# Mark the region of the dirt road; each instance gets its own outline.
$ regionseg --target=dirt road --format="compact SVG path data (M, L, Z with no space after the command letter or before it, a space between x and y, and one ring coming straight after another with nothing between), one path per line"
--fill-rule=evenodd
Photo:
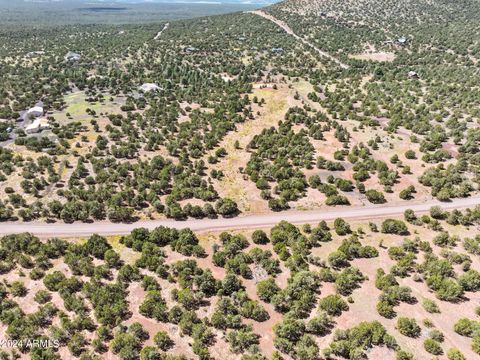
M301 42L317 51L320 55L329 59L336 63L341 67L345 69L349 69L349 66L333 56L317 47L313 44L307 40L294 33L292 29L284 22L260 10L250 11L249 13L255 14L269 20L273 22L283 29L286 33L291 35Z
M456 199L447 203L443 203L436 200L430 200L422 203L395 205L372 205L365 207L341 207L329 209L306 211L291 211L267 214L243 216L226 219L222 218L180 221L176 221L167 219L163 220L141 221L128 224L116 224L108 222L66 224L62 223L49 224L43 223L0 223L0 235L24 232L29 232L42 237L52 237L56 236L71 237L83 237L95 233L103 235L117 235L130 233L133 229L143 227L152 229L161 225L179 229L188 227L195 231L201 232L231 230L255 228L266 228L271 227L283 220L289 221L294 224L317 223L322 220L330 221L340 217L346 220L366 220L390 217L402 217L405 209L411 209L417 213L424 213L429 211L430 207L437 205L446 210L461 209L480 205L480 194L469 198Z
M161 31L158 32L154 38L154 40L158 40L164 31L168 29L169 25L169 23L166 23Z

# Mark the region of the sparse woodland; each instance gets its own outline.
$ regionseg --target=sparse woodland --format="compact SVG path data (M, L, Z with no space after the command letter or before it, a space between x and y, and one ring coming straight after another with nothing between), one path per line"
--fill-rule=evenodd
M30 222L134 222L138 220L169 218L177 220L225 218L262 213L420 203L434 198L442 201L478 195L480 163L480 4L476 1L448 2L288 0L262 10L287 24L300 37L348 65L344 69L258 14L240 13L166 22L123 25L43 25L35 29L19 22L0 26L0 222L19 221ZM480 356L480 205L472 209L446 211L434 206L427 215L406 210L403 217L350 222L344 219L296 226L284 220L271 228L205 233L162 227L151 230L139 228L125 236L102 237L94 234L84 239L39 238L27 233L0 237L0 337L14 340L43 339L58 340L59 347L1 349L0 359L178 359L305 360L328 359L473 359ZM41 100L50 129L32 135L26 132L19 116ZM79 61L65 61L68 50L81 54ZM157 91L139 91L142 84L156 84Z
M275 126L256 133L244 148L229 149L249 157L245 165L235 169L237 178L246 178L267 209L277 211L304 206L297 202L313 192L319 199L313 206L376 204L432 196L444 201L473 194L478 188L479 97L476 37L464 39L463 32L479 33L474 14L477 4L463 5L450 22L451 31L431 36L451 5L432 10L429 17L405 19L403 23L374 22L383 15L362 7L361 13L348 13L337 19L335 2L331 1L320 11L314 7L306 14L291 7L297 2L276 5L266 10L289 24L297 33L350 64L350 69L342 69L311 51L272 23L251 14L237 14L173 22L160 38L152 40L162 24L114 26L91 25L41 28L35 35L11 25L2 30L2 56L0 122L1 157L0 182L0 220L58 220L67 222L108 219L115 222L134 221L139 218L165 216L177 219L234 216L248 209L239 198L230 198L219 191L225 178L224 164L232 154L223 147L240 127L262 121L270 105L256 94L255 86L287 87L296 91L292 106L274 122ZM52 131L31 137L15 124L16 117L39 101L43 102ZM394 61L364 61L346 56L364 51L369 45L370 51L394 53ZM79 62L66 62L63 58L67 48L82 54ZM161 89L157 92L142 93L137 90L142 83L156 83ZM307 81L313 90L300 93L295 85ZM396 136L400 136L407 150L397 152ZM384 42L405 35L405 45ZM321 143L335 145L326 152L319 149ZM389 159L382 156L386 151L396 151ZM369 7L388 7L371 1ZM415 70L418 80L406 75ZM401 11L392 4L391 12ZM422 7L410 9L422 13Z
M182 230L160 227L150 231L141 227L115 240L93 235L81 242L58 239L41 240L26 233L0 238L1 268L1 305L0 319L5 336L19 342L34 338L58 341L59 347L45 349L22 347L10 355L4 350L1 354L5 360L22 352L33 358L70 358L93 359L108 355L123 359L241 358L246 359L282 358L309 359L337 357L353 360L378 350L387 358L420 359L433 354L457 354L455 358L473 358L479 351L478 293L480 289L480 275L477 256L480 252L480 238L464 236L480 224L480 210L446 212L433 207L428 215L419 216L407 211L403 220L388 219L370 223L368 228L358 224L351 226L343 219L298 227L284 221L270 229L199 236L187 229ZM346 325L351 318L356 325Z

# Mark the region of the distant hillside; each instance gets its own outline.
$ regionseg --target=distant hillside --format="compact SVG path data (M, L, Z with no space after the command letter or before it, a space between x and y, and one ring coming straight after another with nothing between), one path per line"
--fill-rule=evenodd
M270 7L274 11L282 11L301 15L320 16L349 21L358 25L374 25L378 27L388 28L406 22L441 24L458 18L478 20L480 12L480 2L475 0L456 1L436 0L345 0L287 0Z
M0 23L4 26L21 24L25 25L44 26L78 24L133 24L157 22L165 20L183 19L245 11L251 10L265 5L272 2L265 2L228 0L224 1L210 0L203 1L199 0L146 2L147 1L114 1L107 2L78 0L60 1L14 1L0 0Z
M267 12L289 24L297 34L310 38L322 48L331 52L343 54L361 53L372 46L378 49L391 51L390 45L397 40L404 38L409 43L409 52L420 52L429 49L448 50L452 53L464 56L468 54L476 59L479 50L478 39L480 35L480 2L476 0L452 1L440 0L287 0L266 8Z

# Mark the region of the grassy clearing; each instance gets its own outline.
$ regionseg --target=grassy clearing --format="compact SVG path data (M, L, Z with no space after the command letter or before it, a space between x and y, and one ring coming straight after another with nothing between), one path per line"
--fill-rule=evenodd
M91 119L92 117L86 113L87 109L94 110L97 114L104 113L104 114L120 112L120 105L117 100L113 103L106 99L104 103L97 102L95 103L90 103L86 101L86 97L84 91L79 91L66 95L64 99L66 104L65 108L62 112L54 114L58 121L62 122L79 121L86 121ZM68 113L71 117L66 117Z
M107 237L107 240L112 247L116 252L121 252L125 247L125 245L120 243L121 236L119 235L113 235L115 236L111 236Z
M395 53L389 52L373 52L375 53L370 53L354 54L348 55L348 57L354 59L367 61L382 62L392 62L396 57Z
M278 90L273 90L272 88L260 89L254 89L251 97L256 96L259 100L263 98L266 103L261 107L256 107L255 111L260 111L260 115L255 120L249 121L238 126L237 131L228 135L221 144L226 150L228 155L215 167L219 170L222 170L225 176L218 184L217 189L222 196L231 198L239 204L239 207L242 212L253 212L264 211L264 201L260 199L260 193L253 183L244 179L242 174L239 173L239 167L246 167L250 155L245 149L255 134L259 134L264 129L273 126L277 126L279 120L283 119L288 107L289 98L293 98L293 92L286 86L280 86ZM234 148L237 140L240 145L240 149Z

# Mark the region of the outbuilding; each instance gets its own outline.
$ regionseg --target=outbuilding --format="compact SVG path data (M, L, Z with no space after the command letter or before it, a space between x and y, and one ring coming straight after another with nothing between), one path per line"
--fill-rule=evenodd
M145 93L149 92L156 91L160 90L160 88L157 84L153 83L144 83L144 84L140 86L139 90Z
M187 54L193 53L198 51L200 49L198 49L194 47L190 46L188 47L187 47L184 49L185 53L189 53Z
M69 51L64 57L65 61L71 62L75 62L80 60L81 59L81 55L75 52Z
M409 71L408 73L408 77L412 79L418 79L419 77L418 73L414 71Z
M25 128L25 132L28 134L38 133L39 132L50 128L50 125L48 124L48 120L44 118L37 118L29 125Z

